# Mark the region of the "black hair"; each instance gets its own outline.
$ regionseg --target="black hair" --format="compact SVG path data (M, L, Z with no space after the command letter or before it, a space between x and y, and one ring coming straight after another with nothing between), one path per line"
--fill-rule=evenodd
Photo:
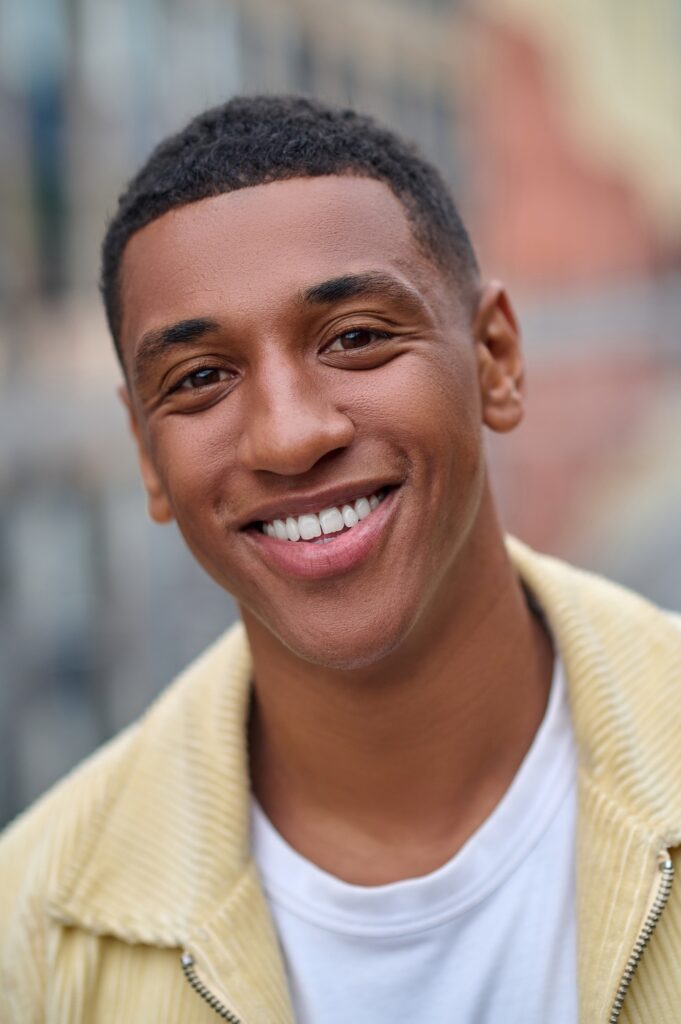
M183 130L159 143L119 198L118 207L107 228L102 247L101 288L109 327L120 356L121 313L118 275L125 246L135 232L173 208L238 189L290 178L349 174L377 179L386 183L404 206L417 240L434 260L457 279L461 287L477 280L478 268L474 250L448 189L438 171L422 157L416 148L371 118L350 109L336 108L309 98L283 95L236 97L195 117Z

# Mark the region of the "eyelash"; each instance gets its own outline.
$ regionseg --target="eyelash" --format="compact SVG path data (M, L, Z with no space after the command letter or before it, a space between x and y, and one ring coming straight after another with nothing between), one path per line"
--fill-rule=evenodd
M184 386L192 377L196 377L198 374L206 372L219 373L227 373L228 371L211 363L207 363L193 368L190 372L186 374L175 384L170 388L169 393L171 394L182 391L193 392L199 392L204 387L209 387L217 382L210 382L198 387L193 388Z
M373 338L381 341L389 339L393 336L388 332L369 327L355 326L337 335L331 340L330 344L325 347L324 351L328 352L333 351L331 346L341 339L353 334L358 335L364 334L372 336ZM336 352L345 353L355 351L360 351L370 346L364 345L354 349L335 349Z

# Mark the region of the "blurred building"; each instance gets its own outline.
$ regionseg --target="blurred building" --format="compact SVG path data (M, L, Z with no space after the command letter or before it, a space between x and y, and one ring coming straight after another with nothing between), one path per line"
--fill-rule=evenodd
M509 281L526 334L531 410L521 431L492 445L491 452L508 526L533 543L605 571L668 604L681 608L681 402L681 179L678 175L681 19L672 0L623 5L579 3L564 10L546 0L349 0L341 5L324 0L0 0L0 437L0 823L105 738L140 713L159 688L234 617L233 604L197 569L173 530L149 525L123 414L115 396L117 371L96 291L99 242L117 194L155 142L202 108L241 91L303 91L372 112L416 140L444 172L477 241L485 271Z

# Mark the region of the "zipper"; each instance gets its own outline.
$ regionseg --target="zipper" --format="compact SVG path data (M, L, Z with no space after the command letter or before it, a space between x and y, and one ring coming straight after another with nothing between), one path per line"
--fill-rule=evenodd
M189 984L194 990L215 1012L218 1016L232 1024L241 1024L241 1020L221 1002L200 979L196 973L194 957L185 951L180 959L183 972Z
M643 925L626 965L616 993L609 1019L607 1024L618 1024L624 999L639 964L665 908L671 892L674 875L674 869L672 861L666 851L661 858L659 865L661 875L655 899Z

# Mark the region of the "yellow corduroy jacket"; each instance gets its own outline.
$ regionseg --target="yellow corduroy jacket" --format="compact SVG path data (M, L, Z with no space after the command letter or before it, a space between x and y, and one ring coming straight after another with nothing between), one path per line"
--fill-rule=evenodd
M293 1017L277 940L248 847L249 791L245 735L251 661L240 625L216 643L168 689L143 718L59 784L8 830L0 843L0 1023L9 1024L208 1024L220 1018L185 975L214 995L223 1018L250 1024L292 1024ZM578 957L581 1024L679 1024L681 1020L681 878L669 889L673 864L681 860L681 623L634 594L509 542L516 569L543 609L564 662L579 753L577 863ZM636 952L669 895L640 963Z

